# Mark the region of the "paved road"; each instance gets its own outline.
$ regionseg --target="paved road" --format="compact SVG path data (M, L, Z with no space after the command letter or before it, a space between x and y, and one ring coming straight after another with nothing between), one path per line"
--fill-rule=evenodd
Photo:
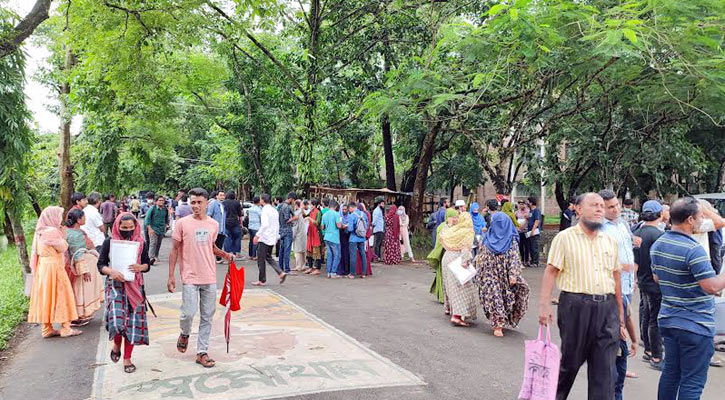
M268 288L277 292L395 363L419 376L427 385L324 393L294 397L294 399L512 399L517 395L523 371L523 340L533 338L537 332L535 301L538 297L541 269L527 269L524 274L532 289L531 308L517 331L505 331L506 337L501 339L493 337L488 322L480 315L477 326L469 329L452 327L439 306L427 292L433 276L429 268L421 264L390 267L374 265L374 276L366 281L342 279L333 281L307 276L292 277L282 286L276 285L276 279L271 279ZM38 328L30 327L26 336L16 344L8 359L0 363L0 399L41 399L76 400L89 398L91 391L100 319L100 315L79 338L41 340ZM624 398L655 399L658 373L639 360L639 355L630 364L630 369L638 373L640 378L627 380ZM165 293L166 270L170 239L166 238L162 251L162 260L145 278L148 294ZM703 400L721 399L725 389L725 370L712 368ZM586 398L586 371L583 367L570 399ZM248 283L256 279L256 265L245 261ZM220 266L218 274L220 284L227 269Z

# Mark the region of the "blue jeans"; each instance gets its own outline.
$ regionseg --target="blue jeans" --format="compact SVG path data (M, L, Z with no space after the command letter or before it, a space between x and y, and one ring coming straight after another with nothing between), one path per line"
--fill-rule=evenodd
M356 253L359 249L362 265L362 276L366 276L367 270L367 262L365 248L365 242L352 242L352 240L349 244L350 266L350 275L356 275Z
M325 240L326 248L327 248L326 255L326 260L327 274L328 276L337 274L340 261L341 252L340 243L335 243Z
M659 381L658 400L699 400L706 383L710 360L714 353L713 337L701 335L680 329L659 327L663 338L665 350L664 367Z
M290 264L291 250L293 238L292 232L281 236L279 243L279 265L281 269L285 272L290 272Z
M227 226L227 235L224 244L224 251L237 255L235 254L241 253L241 246L242 232L240 224L235 224L232 226Z
M614 367L615 387L615 400L622 400L623 392L623 388L626 376L627 368L627 360L629 355L627 341L620 339L619 345L620 349L619 355L617 356ZM627 318L627 308L631 301L631 294L625 295L624 293L622 296L625 319Z
M254 230L250 229L249 232L249 257L256 257L257 255L257 251L258 245L255 245L253 242L254 237L256 236L257 230Z

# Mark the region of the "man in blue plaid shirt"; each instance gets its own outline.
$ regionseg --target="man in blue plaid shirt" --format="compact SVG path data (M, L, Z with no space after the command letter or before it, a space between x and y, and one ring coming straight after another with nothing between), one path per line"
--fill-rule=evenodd
M636 224L637 224L639 218L639 214L632 209L634 203L632 199L625 199L623 202L623 208L621 214L621 218L628 224L630 228Z

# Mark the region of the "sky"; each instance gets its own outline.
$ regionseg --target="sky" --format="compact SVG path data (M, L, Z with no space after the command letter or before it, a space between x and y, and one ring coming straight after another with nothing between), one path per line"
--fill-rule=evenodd
M40 68L47 64L45 61L50 54L46 48L35 46L32 42L32 36L24 42L23 49L27 55L26 62L26 84L25 89L26 99L26 103L31 113L33 118L32 122L37 129L39 133L54 133L59 132L59 128L60 120L58 116L48 110L48 106L55 106L59 103L50 89L34 79L34 76ZM24 16L31 10L35 2L32 0L9 0L8 6L19 15ZM74 135L78 133L82 122L82 116L75 116L72 122L71 131Z

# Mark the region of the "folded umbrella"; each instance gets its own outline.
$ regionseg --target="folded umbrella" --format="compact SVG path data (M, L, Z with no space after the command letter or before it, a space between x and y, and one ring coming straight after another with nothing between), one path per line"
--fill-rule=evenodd
M233 261L229 265L220 299L220 304L226 307L226 311L224 323L224 330L227 347L227 353L229 352L230 334L230 328L231 312L240 310L240 301L243 293L245 278L244 269L241 265L238 269L236 265Z

